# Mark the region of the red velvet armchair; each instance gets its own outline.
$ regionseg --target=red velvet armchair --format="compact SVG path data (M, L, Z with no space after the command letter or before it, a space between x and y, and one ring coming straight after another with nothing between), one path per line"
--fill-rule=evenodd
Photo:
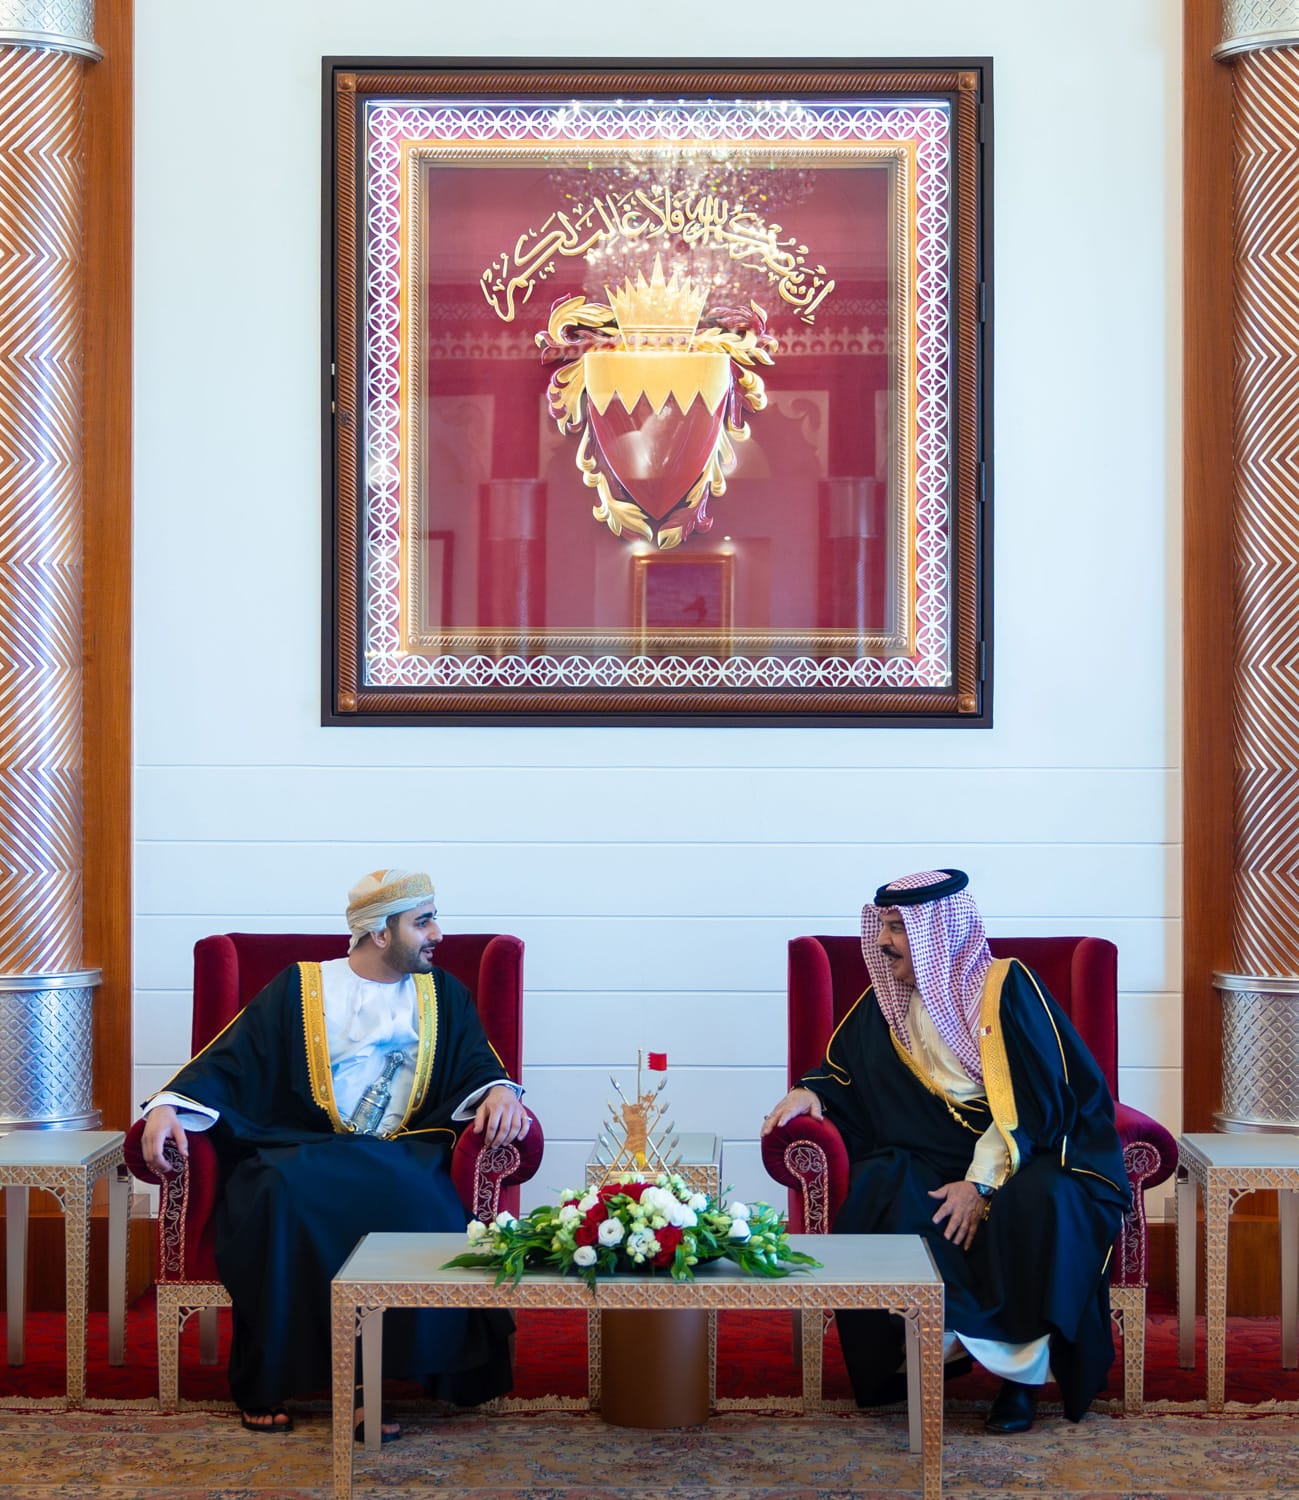
M219 1281L214 1255L212 1215L221 1185L215 1150L204 1132L190 1133L188 1166L163 1181L146 1165L140 1152L141 1119L129 1131L125 1149L127 1165L137 1178L159 1185L157 1310L160 1402L174 1408L179 1400L179 1338L187 1318L200 1311L202 1362L216 1360L216 1308L229 1305L229 1295ZM195 945L192 1049L196 1054L282 969L298 961L323 961L347 955L349 938L335 935L231 933L204 938ZM522 941L510 935L458 934L444 937L437 950L437 964L463 982L470 991L486 1033L509 1075L517 1080L522 1057ZM526 1138L510 1145L484 1148L482 1137L467 1129L461 1133L452 1157L452 1181L469 1214L486 1221L503 1208L518 1212L518 1184L531 1178L540 1164L545 1140L535 1116Z
M1016 957L1039 975L1089 1047L1115 1096L1116 1120L1133 1200L1116 1241L1112 1265L1111 1304L1124 1336L1124 1407L1138 1412L1142 1405L1147 1238L1144 1192L1167 1180L1176 1169L1177 1151L1172 1133L1151 1118L1117 1101L1117 948L1106 940L1095 938L998 938L989 941L995 957ZM833 1030L870 983L859 937L807 936L789 943L788 980L789 1078L791 1085L819 1064ZM831 1123L803 1116L762 1139L763 1162L771 1176L789 1188L791 1228L808 1233L826 1233L847 1193L849 1165L842 1139Z

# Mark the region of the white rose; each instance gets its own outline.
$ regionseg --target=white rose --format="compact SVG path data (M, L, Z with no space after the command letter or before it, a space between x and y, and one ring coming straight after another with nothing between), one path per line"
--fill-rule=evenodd
M659 1245L651 1230L642 1227L632 1231L627 1240L626 1250L634 1259L640 1260L658 1253Z
M478 1243L488 1235L488 1227L479 1220L474 1219L469 1222L466 1232L468 1240L472 1243Z
M732 1219L748 1220L750 1216L750 1210L748 1206L742 1202L733 1202L727 1206L726 1211Z
M593 1192L588 1192L579 1200L577 1206L578 1210L584 1214L594 1208L599 1201L598 1193Z
M495 1224L497 1228L504 1229L508 1229L516 1225L518 1221L515 1217L506 1211L502 1211L495 1217Z
M589 1245L582 1245L575 1250L573 1258L574 1264L580 1267L585 1268L595 1264L597 1257L597 1253L594 1247Z
M676 1228L687 1229L696 1227L698 1223L697 1214L690 1208L683 1205L679 1217L674 1221Z
M597 1233L600 1244L607 1246L616 1246L622 1241L625 1232L622 1223L616 1219L607 1219L599 1225Z
M734 1218L731 1223L728 1238L742 1242L750 1238L750 1230L747 1222L742 1218Z
M562 1206L558 1214L558 1222L562 1224L568 1224L583 1217L576 1205L569 1203Z
M697 1213L702 1211L707 1207L708 1201L707 1196L701 1193L695 1192L687 1200L687 1207Z

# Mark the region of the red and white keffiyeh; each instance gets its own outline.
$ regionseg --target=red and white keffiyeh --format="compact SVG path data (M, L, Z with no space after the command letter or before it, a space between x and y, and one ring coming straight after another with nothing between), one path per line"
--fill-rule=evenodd
M908 937L917 988L937 1030L975 1082L983 1081L977 1034L983 985L993 960L978 907L965 889L931 901L898 906ZM870 903L863 908L861 929L863 952L879 1006L891 1029L910 1053L914 1051L906 1022L912 988L896 979L878 945L882 913L889 906ZM951 872L929 871L902 877L876 893L878 899L891 890L901 892L942 883Z

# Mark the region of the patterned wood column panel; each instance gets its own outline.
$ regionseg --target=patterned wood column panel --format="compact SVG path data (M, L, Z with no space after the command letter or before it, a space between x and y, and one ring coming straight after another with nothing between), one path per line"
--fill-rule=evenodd
M81 968L82 804L82 470L84 61L67 53L0 45L0 974L65 972Z
M1235 634L1236 850L1234 930L1237 968L1253 974L1299 974L1299 889L1294 874L1299 858L1299 469L1299 268L1293 253L1299 230L1299 52L1284 49L1249 52L1234 61L1236 318L1235 323L1236 522Z

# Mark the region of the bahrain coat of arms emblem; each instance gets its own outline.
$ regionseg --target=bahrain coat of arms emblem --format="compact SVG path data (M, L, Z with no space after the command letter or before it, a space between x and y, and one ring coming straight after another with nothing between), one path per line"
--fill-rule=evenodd
M606 291L608 303L588 302L581 294L560 299L553 306L546 331L536 334L543 360L553 367L548 390L548 407L561 432L578 440L575 461L586 485L598 492L593 514L617 536L627 532L665 550L680 546L695 530L706 532L712 524L707 508L710 497L721 496L736 462L734 444L749 437L747 415L761 411L767 400L758 366L772 365L778 341L766 331L766 314L754 301L744 308L708 304L708 290L675 270L669 277L657 255L648 281L643 272Z

